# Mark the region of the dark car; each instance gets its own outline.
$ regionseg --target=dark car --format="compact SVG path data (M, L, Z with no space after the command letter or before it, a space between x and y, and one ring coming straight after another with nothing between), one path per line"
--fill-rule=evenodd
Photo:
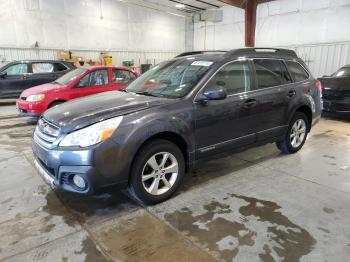
M74 64L71 62L62 61L44 60L28 60L24 61L17 61L8 63L4 65L0 68L0 98L17 98L24 90L29 88L35 86L47 83L52 82L69 71L75 68Z
M338 114L346 116L350 116L350 64L341 68L334 73L328 77L326 76L318 79L322 82L322 85L323 112L331 114Z
M50 109L40 118L33 137L33 149L36 166L44 178L53 185L64 190L81 194L89 194L103 187L118 184L128 185L135 192L137 197L147 203L155 203L169 198L179 186L186 170L190 170L199 166L201 162L235 151L239 151L253 146L276 142L279 149L285 153L294 153L301 149L312 126L321 117L321 93L319 81L313 78L303 62L296 55L294 51L279 49L256 49L252 48L213 53L193 52L184 54L156 66L131 83L125 90L108 92L68 102L58 107Z

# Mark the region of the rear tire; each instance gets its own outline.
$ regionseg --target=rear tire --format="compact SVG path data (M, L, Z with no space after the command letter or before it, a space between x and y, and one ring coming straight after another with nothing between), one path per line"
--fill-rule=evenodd
M309 123L307 117L304 113L298 111L294 116L291 121L286 134L284 138L285 139L276 143L276 144L278 148L282 153L289 154L295 153L299 151L303 146L306 140L309 128Z
M174 144L166 140L158 139L150 141L141 148L137 154L132 166L129 183L131 189L138 199L147 204L155 204L166 200L173 195L180 185L185 173L185 162L184 157L180 149Z

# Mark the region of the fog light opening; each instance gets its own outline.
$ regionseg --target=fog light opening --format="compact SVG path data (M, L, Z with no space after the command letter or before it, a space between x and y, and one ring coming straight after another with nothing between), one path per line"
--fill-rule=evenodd
M84 179L79 175L74 175L73 177L73 181L74 185L80 189L82 189L82 190L86 188L86 183Z

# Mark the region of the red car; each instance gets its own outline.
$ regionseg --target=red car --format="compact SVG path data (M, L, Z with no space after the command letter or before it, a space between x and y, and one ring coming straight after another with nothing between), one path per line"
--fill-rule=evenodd
M23 91L17 101L17 107L20 112L21 113L28 116L38 116L45 112L49 108L69 100L94 94L102 92L115 90L123 88L139 76L138 72L127 69L129 68L119 67L93 66L91 67L83 67L73 70L59 78L53 82L33 87Z

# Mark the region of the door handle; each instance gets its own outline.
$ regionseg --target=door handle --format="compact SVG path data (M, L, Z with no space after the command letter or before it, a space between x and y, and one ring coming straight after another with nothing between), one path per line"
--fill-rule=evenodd
M253 99L248 99L250 100L246 100L244 103L244 107L247 108L251 108L256 106L257 102L257 100Z
M296 95L296 91L294 90L290 90L287 95L287 96L291 98L295 96Z

